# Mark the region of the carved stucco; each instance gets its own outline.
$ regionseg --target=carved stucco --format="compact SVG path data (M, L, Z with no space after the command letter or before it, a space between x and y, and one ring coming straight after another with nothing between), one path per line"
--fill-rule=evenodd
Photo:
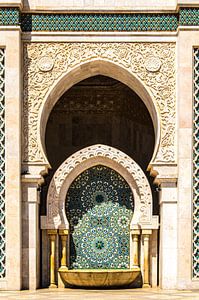
M24 162L31 162L45 163L46 159L41 145L41 141L38 142L40 129L39 115L44 101L46 101L47 95L53 86L64 74L69 72L78 66L95 59L99 59L114 63L131 73L142 82L148 89L157 108L160 120L161 128L160 136L161 136L160 144L154 162L163 163L171 163L175 162L175 124L176 120L175 103L175 43L24 43L24 94L23 117L24 144L23 159ZM49 57L53 62L53 68L48 72L42 72L39 62L42 57ZM159 61L160 67L156 68L150 65L151 71L146 67L148 58L155 58L150 61Z
M134 184L133 191L134 189L135 205L136 209L135 209L133 221L136 220L141 227L143 223L144 224L151 224L152 220L152 196L150 187L147 179L141 168L128 156L122 152L112 147L107 146L98 144L100 145L94 145L83 149L77 152L64 161L55 173L51 181L48 192L47 199L47 219L48 227L55 228L59 228L60 226L67 227L67 224L65 212L65 197L67 193L67 189L70 186L71 182L68 183L66 188L66 179L71 181L76 178L69 179L69 174L85 161L91 160L94 158L104 158L104 161L110 160L117 163L121 171L124 169L132 176ZM60 194L62 189L64 192L64 196ZM137 197L136 198L135 191L136 190Z

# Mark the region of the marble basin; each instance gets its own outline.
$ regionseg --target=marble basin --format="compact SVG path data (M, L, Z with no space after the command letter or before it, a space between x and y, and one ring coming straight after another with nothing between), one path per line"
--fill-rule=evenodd
M68 270L68 269L63 267L59 269L59 272L62 280L66 286L87 287L118 287L127 286L125 287L132 285L135 280L140 276L140 268L121 270L117 269L119 270L112 269L114 270L101 269L97 270L83 269Z

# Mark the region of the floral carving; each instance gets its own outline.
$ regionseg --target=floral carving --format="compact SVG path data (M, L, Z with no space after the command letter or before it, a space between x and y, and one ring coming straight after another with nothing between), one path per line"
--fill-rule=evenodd
M161 62L159 58L157 57L151 56L147 58L145 62L145 66L148 71L151 72L155 72L159 71L159 70L161 66Z
M161 127L161 140L154 162L162 162L171 163L175 162L175 150L174 152L176 119L175 106L175 43L24 43L24 101L23 110L24 118L23 122L24 138L24 151L23 160L26 162L47 162L45 158L38 139L40 129L39 118L39 112L44 101L53 84L64 74L82 64L96 59L100 59L111 62L118 65L127 70L142 81L149 89L160 115ZM38 65L39 60L45 56L51 57L54 63L53 69L47 72L42 72ZM148 57L158 57L160 68L154 72L148 72L145 66L145 62Z
M136 204L139 208L139 215L138 219L140 224L150 223L152 216L152 196L150 187L147 179L144 173L140 167L128 156L122 152L112 147L100 144L89 147L83 149L77 152L73 155L66 159L64 163L58 168L53 177L50 184L48 192L47 201L47 216L48 224L54 225L56 229L63 224L62 223L65 218L63 215L63 207L65 207L64 199L60 197L60 192L66 178L72 170L73 170L80 164L85 161L94 157L102 157L107 158L116 162L124 167L133 178L135 182L137 188L139 199L139 203Z
M42 56L38 62L38 66L40 70L40 71L47 72L51 70L52 70L52 69L54 65L54 63L51 57L45 56L43 56L43 58Z

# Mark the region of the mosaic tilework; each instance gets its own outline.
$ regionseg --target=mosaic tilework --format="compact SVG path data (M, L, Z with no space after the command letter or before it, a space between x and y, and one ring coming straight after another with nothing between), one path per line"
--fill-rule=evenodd
M22 30L25 31L154 31L152 30L159 31L171 31L176 30L178 25L177 18L177 14L22 14Z
M195 49L194 50L194 103L193 107L194 111L193 138L193 277L195 277L199 278L199 48Z
M132 191L124 179L116 172L109 168L100 165L91 168L85 171L76 178L69 188L66 200L66 212L70 227L70 268L75 269L120 269L129 268L130 259L129 254L130 233L129 232L130 221L132 218L134 206L134 201Z
M199 7L184 7L179 9L179 13L131 13L133 14L125 13L121 14L105 13L78 13L74 14L60 13L53 14L49 13L20 13L19 8L0 8L0 25L7 26L12 25L21 26L22 31L26 32L31 31L128 31L176 31L179 25L190 26L199 26Z
M199 24L199 8L182 8L180 9L179 18L179 23L180 25L189 26L198 26Z
M6 26L15 26L20 25L20 11L16 8L1 8L0 11L0 27L1 25Z
M5 87L5 83L4 72L5 74L4 64L5 56L4 49L0 49L0 278L6 277L5 276L5 122L4 118L5 110L5 96L4 91Z
M120 14L94 13L86 14L82 13L74 14L63 14L38 13L40 14L32 13L24 13L20 14L20 11L16 8L0 8L0 25L8 26L9 25L21 25L22 31L93 31L175 31L178 26L178 14L138 14Z

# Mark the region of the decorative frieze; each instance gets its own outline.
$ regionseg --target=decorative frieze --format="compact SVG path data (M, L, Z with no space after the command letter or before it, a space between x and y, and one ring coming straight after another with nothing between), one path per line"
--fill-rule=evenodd
M193 116L194 120L193 125L193 277L195 278L199 278L199 48L195 48L194 51L194 91Z
M6 257L5 246L6 248L5 232L6 228L5 227L5 64L5 53L4 49L0 49L0 278L4 278L5 277L6 267L5 263Z
M191 8L182 8L180 9L179 18L179 25L184 26L198 26L199 24L199 7L195 8L193 7L189 7Z
M0 26L19 26L20 24L20 12L18 8L0 8Z
M25 31L93 31L175 31L178 25L178 21L177 14L139 14L141 13L133 14L123 14L101 13L93 13L65 14L22 14L22 30Z
M176 31L179 26L199 26L199 7L184 7L179 9L178 13L120 13L116 14L112 13L34 13L21 13L18 8L9 8L2 7L0 10L0 26L21 26L22 32L39 31L128 31Z
M24 111L23 115L24 145L24 153L23 158L24 162L39 162L46 163L46 159L43 154L41 144L38 140L40 133L40 118L42 106L53 85L65 74L87 63L99 60L116 65L134 76L147 88L151 95L153 103L157 110L161 124L161 139L159 149L155 158L155 162L175 163L175 152L176 101L175 82L175 43L24 43ZM44 56L49 57L50 61L54 62L53 68L47 72L41 71L40 63Z

